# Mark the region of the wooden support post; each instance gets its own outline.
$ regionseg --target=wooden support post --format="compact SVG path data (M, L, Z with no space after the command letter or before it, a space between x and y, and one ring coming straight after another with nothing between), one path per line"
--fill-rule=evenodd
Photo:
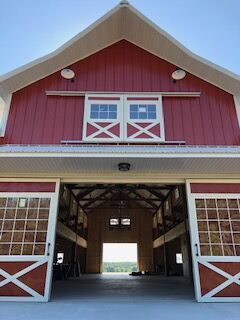
M163 244L164 250L164 272L165 276L168 276L169 274L168 256L168 245L165 241L166 226L165 217L165 208L164 203L166 200L162 203L162 211L161 209L162 215L163 226L164 234L164 246Z
M191 244L188 221L189 221L189 219L188 214L189 216L187 204L186 190L183 185L182 189L183 205L184 214L185 218L184 219L186 234L187 248L188 254L189 270L191 278L193 278L192 258L191 249Z

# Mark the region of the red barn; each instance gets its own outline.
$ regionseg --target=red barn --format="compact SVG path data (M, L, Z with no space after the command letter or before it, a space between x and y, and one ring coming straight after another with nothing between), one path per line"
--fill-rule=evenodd
M0 301L48 301L50 297L53 268L59 266L58 253L63 253L65 263L73 273L101 273L103 269L102 249L104 243L136 243L138 250L138 272L148 271L155 275L163 272L165 276L178 275L193 278L197 302L240 301L240 77L195 55L150 21L126 2L122 1L119 5L56 51L5 75L0 78L0 281ZM180 260L176 262L174 257L180 253Z

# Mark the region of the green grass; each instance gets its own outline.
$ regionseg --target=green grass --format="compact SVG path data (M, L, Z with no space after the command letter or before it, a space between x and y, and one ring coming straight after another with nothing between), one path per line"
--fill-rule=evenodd
M134 271L137 271L137 266L136 262L104 262L103 265L103 272L124 273L130 273Z

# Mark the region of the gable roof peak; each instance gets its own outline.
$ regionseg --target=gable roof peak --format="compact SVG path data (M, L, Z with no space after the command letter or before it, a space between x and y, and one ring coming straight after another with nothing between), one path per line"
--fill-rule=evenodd
M59 48L47 55L1 76L0 77L0 97L4 98L7 95L68 66L93 54L123 39L151 53L160 58L165 60L194 75L234 95L240 95L240 76L204 59L193 53L157 25L147 18L126 0L122 0L114 8Z
M119 4L121 6L127 6L131 4L126 0L121 0Z

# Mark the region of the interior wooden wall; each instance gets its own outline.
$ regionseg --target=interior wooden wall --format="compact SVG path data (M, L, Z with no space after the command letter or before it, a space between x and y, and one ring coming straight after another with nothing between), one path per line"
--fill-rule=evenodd
M110 217L119 217L119 213L112 210L114 209L97 209L88 215L88 241L87 258L86 273L98 273L102 272L102 257L103 243L137 243L138 247L138 269L144 271L153 271L153 257L152 234L152 215L144 209L135 208L137 209L122 209L121 216L124 217L131 217L131 230L109 230L109 221Z

